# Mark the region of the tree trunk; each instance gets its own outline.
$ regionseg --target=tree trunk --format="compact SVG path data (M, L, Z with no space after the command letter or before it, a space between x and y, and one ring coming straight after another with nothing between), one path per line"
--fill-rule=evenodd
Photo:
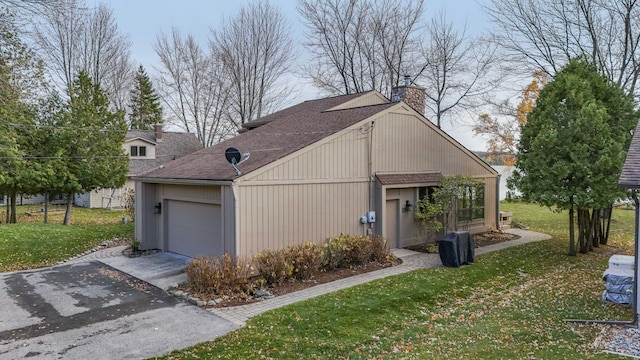
M575 227L574 210L573 205L572 203L569 209L569 230L570 234L569 245L569 255L571 256L575 256L577 255L575 239Z
M608 239L611 221L612 214L612 210L613 206L612 205L610 206L603 211L605 211L604 216L601 220L601 233L600 244L605 245L609 244L608 243Z
M6 207L5 222L5 224L9 224L10 222L10 211L11 197L9 196L6 197L7 201L5 207Z
M46 193L44 195L44 218L43 223L46 224L48 223L48 211L49 199L49 195L50 194Z
M587 209L579 209L578 212L579 234L579 252L583 253L587 253L590 249L590 244L592 236L591 226L591 220L590 211Z
M15 192L12 192L10 196L11 198L11 208L9 224L10 223L14 224L17 223L16 211L17 213L16 204L17 197Z
M592 229L589 233L591 234L591 240L589 243L589 250L593 250L593 248L600 246L600 209L593 209L593 213L591 215L591 222L588 226Z
M67 194L67 201L65 210L65 214L63 222L63 225L69 225L70 223L72 211L73 197L74 193L71 193Z

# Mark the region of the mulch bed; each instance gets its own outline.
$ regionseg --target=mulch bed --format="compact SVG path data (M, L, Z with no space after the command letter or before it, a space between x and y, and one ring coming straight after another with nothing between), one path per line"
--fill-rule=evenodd
M392 263L380 264L374 263L349 269L338 269L330 271L319 272L313 279L302 282L288 282L281 285L272 286L265 290L273 296L280 296L289 293L309 288L314 286L349 277L401 264L402 260L398 259ZM492 231L487 233L473 235L476 248L517 239L520 237L513 234ZM235 297L226 297L214 307L227 307L244 305L256 302L262 300L251 297L245 298L237 296ZM205 301L212 300L220 296L209 294L191 294L194 296ZM187 285L180 285L177 290L189 292ZM410 248L412 250L419 251L423 247L419 246Z
M519 239L520 236L513 234L495 231L491 231L484 233L473 235L474 243L476 248L482 247L495 244L509 241Z

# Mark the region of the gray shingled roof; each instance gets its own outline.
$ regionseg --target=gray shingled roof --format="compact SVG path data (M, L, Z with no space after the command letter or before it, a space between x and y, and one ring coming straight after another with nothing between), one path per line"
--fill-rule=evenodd
M323 99L307 101L259 119L256 119L265 124L211 147L203 149L166 164L163 168L150 171L140 176L146 178L151 178L228 181L239 177L225 158L225 150L231 146L243 153L250 152L250 158L238 166L243 174L247 174L283 157L312 144L351 125L355 124L395 105L394 103L388 103L340 110L326 111L363 94L353 94Z
M155 144L155 159L138 159L134 158L130 159L129 168L129 175L134 176L158 167L171 161L177 159L203 148L195 135L191 133L171 132L162 132L162 141L156 141L155 131L148 131L132 130L127 132L125 140L131 140L137 138L143 139Z
M395 185L406 184L429 183L437 183L443 175L439 172L431 172L427 173L418 173L396 174L377 174L376 176L382 185Z
M639 122L633 136L631 144L627 154L626 160L621 173L619 181L619 186L627 188L640 188L640 124Z

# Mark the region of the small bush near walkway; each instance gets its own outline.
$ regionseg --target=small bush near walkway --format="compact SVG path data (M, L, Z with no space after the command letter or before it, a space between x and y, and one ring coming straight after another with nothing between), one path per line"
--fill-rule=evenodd
M269 286L276 286L287 282L306 281L311 279L320 271L329 271L341 268L351 268L372 263L386 263L394 260L386 240L379 236L363 236L342 235L330 239L322 246L308 242L304 244L289 247L282 250L265 250L253 258L254 269L248 262L225 255L221 258L201 257L190 263L186 270L188 277L187 285L190 291L202 294L229 295L239 295L243 297L251 295L260 283ZM259 276L252 278L256 272Z
M219 257L201 256L191 262L186 269L186 273L188 277L187 286L193 291L199 293L210 293L220 295L247 295L252 293L253 285L251 278L252 268L248 262L238 258L226 255Z
M349 268L366 264L372 262L378 262L383 263L388 260L387 257L391 254L390 249L385 239L377 235L367 236L357 236L340 234L340 236L328 239L323 248L325 253L323 264L325 269L330 270L340 268Z

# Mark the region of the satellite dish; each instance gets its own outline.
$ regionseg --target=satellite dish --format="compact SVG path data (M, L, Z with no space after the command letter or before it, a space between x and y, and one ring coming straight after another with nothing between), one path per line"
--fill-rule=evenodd
M245 153L241 154L239 150L235 148L231 147L225 150L225 157L230 164L231 162L231 164L236 171L237 175L241 175L241 171L236 167L250 157L250 153Z
M231 147L225 150L225 156L228 162L232 164L232 165L237 164L241 161L241 155L240 151L235 148Z

